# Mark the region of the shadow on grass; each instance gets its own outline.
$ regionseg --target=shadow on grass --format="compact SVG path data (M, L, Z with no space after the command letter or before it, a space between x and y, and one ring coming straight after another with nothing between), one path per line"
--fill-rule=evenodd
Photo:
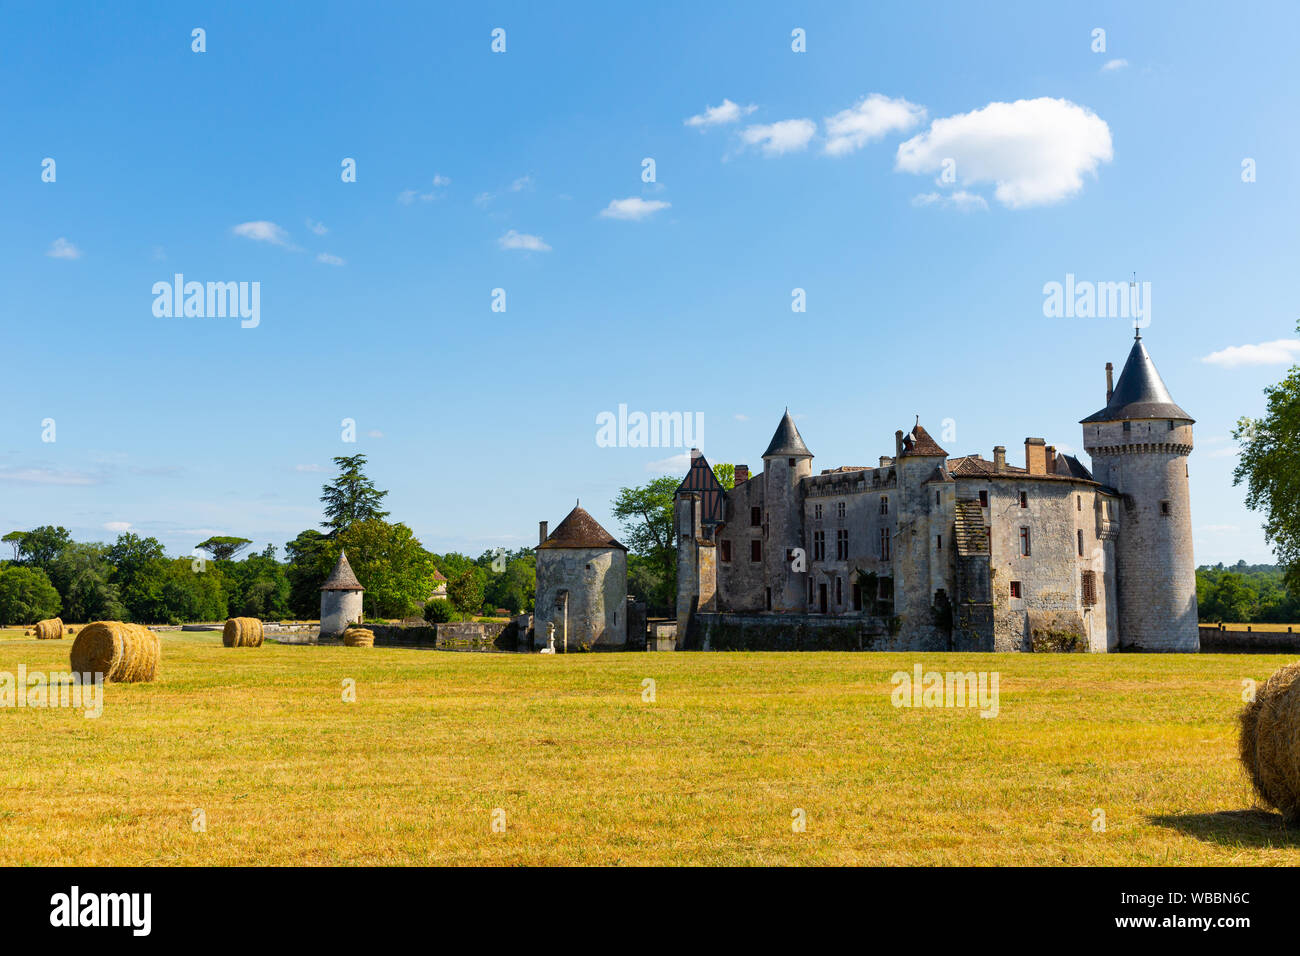
M1286 827L1280 814L1259 809L1204 813L1149 816L1149 821L1157 825L1174 829L1188 836L1226 846L1255 848L1300 847L1300 827Z

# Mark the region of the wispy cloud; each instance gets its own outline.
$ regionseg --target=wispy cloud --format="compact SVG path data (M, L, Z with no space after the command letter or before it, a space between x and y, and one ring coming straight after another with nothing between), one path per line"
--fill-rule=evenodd
M45 255L52 258L73 260L81 258L84 253L74 244L62 236L54 240Z
M531 251L551 251L551 247L539 236L521 233L511 229L497 240L501 249L512 250L517 249Z
M451 179L436 173L432 181L433 189L426 191L422 189L406 189L398 194L397 201L404 205L413 205L416 201L429 202L442 198L443 194L438 191L451 184Z
M697 114L684 120L684 124L690 127L704 128L737 122L743 117L752 113L757 109L756 105L741 106L725 97L721 104L715 107L706 107L703 113Z
M324 472L327 470L325 466L312 463L314 464L297 464L293 467L297 472L314 473Z
M12 481L25 483L64 486L81 486L101 484L103 480L100 476L84 472L34 467L18 468L0 467L0 481Z
M824 151L831 156L848 155L872 141L881 139L891 132L906 132L923 122L927 114L926 109L901 98L893 99L880 93L871 93L854 106L825 119L827 140Z
M988 209L988 203L982 196L961 190L950 193L944 193L934 192L919 194L912 199L913 206L937 206L956 209L963 212Z
M951 162L960 185L995 184L994 195L1001 204L1014 209L1054 203L1073 196L1083 188L1083 174L1095 174L1099 164L1114 158L1109 126L1091 110L1064 99L1040 98L1013 102L993 102L978 110L934 120L929 129L900 144L896 156L896 170L917 174L936 172Z
M683 473L690 468L692 461L690 453L686 452L663 459L649 462L645 465L645 471L652 472L674 474Z
M816 125L812 120L802 118L779 121L769 124L758 124L749 126L740 134L742 142L747 146L758 146L766 156L777 156L806 149L816 132Z
M132 530L132 523L123 521L111 521L103 524L103 529L111 532L122 533L128 532Z
M646 200L639 197L629 197L629 198L613 200L600 213L601 217L614 219L635 221L644 219L661 209L669 208L671 204L665 201L655 200Z
M329 253L323 252L316 256L316 261L326 264L336 266L342 266L346 264L345 259Z
M305 222L309 231L318 236L325 236L328 232L328 228L322 223L309 218Z
M533 177L530 174L519 177L512 182L509 188L511 192L517 192L532 188L534 183Z
M1108 60L1100 69L1101 72L1111 72L1124 69L1129 65L1128 60L1121 58Z
M1281 339L1268 342L1229 347L1202 357L1202 362L1228 368L1256 365L1282 365L1289 364L1300 358L1300 339Z
M293 248L289 235L285 229L273 222L267 221L252 221L235 225L231 231L238 236L287 248Z

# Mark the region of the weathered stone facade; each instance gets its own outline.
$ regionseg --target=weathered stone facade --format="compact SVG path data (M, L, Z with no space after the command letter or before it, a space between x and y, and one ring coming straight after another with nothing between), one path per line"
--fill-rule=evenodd
M764 471L754 476L741 464L733 490L724 490L698 451L676 497L675 523L678 557L678 648L732 646L745 632L765 646L781 642L757 626L758 616L796 628L827 618L852 618L839 641L868 648L1010 651L1049 647L1103 652L1124 649L1195 651L1198 645L1186 457L1191 449L1191 419L1170 400L1139 338L1117 388L1108 387L1107 408L1083 421L1085 446L1093 455L1098 474L1039 438L1025 438L1023 467L1009 464L1001 445L989 461L975 454L951 459L918 422L908 434L896 432L894 453L873 466L843 467L812 474L812 457L787 411L764 455Z
M536 564L536 594L533 644L539 648L548 646L549 625L554 624L555 647L559 651L567 650L594 649L622 649L627 643L627 572L626 549L603 529L584 509L576 506L552 534L547 535L545 522L541 522Z

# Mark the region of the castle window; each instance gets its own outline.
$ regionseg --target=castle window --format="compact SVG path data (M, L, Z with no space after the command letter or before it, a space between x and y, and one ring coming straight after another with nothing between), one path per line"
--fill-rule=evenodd
M788 466L792 468L795 467L796 462L796 458L790 457L792 458L788 458Z
M986 509L989 505L989 494L987 490L980 490L979 495L980 506Z
M1077 548L1078 556L1082 557L1084 554L1084 540L1083 531L1080 529L1076 531L1077 537Z
M731 540L723 540L721 543L721 561L728 564L731 560Z
M941 552L942 548L942 534L936 536L936 550Z
M821 519L823 516L823 508L822 504L818 503L814 505L814 519Z
M880 500L880 508L879 513L886 516L889 512L888 496L882 496Z
M814 585L812 576L810 574L808 585L808 600L810 607L814 599L814 590L813 592Z
M1081 512L1082 508L1082 500L1081 495L1077 496L1077 506L1076 510Z
M1021 582L1017 581L1010 581L1010 597L1013 599L1017 599L1021 598Z
M822 561L825 557L825 531L818 530L814 532L813 537L814 552L813 557L814 561Z
M846 507L845 502L837 502L837 517L841 519L845 517Z
M848 560L848 533L847 529L839 529L837 532L837 560Z
M842 580L838 576L836 579L836 601L837 605L843 605Z
M751 527L756 527L761 526L762 521L761 510L759 507L751 507Z
M941 504L940 493L937 489L935 495L935 505L938 506Z
M1131 431L1131 423L1125 420L1122 427L1123 432L1127 433Z
M1019 506L1022 508L1028 508L1028 497L1026 491L1021 491L1019 494Z
M756 539L751 541L751 562L762 562L762 544L761 540Z
M881 529L880 534L880 556L882 561L890 561L890 538L888 529Z
M1081 588L1082 604L1085 606L1095 606L1097 602L1095 572L1091 570L1086 570L1081 573Z
M1030 541L1030 528L1027 526L1021 526L1019 530L1020 546L1022 556L1030 556L1031 552Z
M1175 422L1171 420L1171 421L1168 422L1168 430L1174 430L1175 426Z
M1167 516L1171 515L1171 505L1169 501L1165 500L1160 502L1160 514L1163 516Z

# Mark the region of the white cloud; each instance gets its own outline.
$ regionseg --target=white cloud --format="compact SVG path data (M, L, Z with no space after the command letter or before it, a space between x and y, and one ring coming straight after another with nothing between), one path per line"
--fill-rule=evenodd
M1041 98L1012 102L994 102L978 110L935 120L928 130L902 143L897 150L896 170L918 174L938 171L949 158L955 163L956 176L964 185L995 183L995 196L1005 207L1022 208L1057 202L1079 193L1083 186L1082 173L1095 173L1099 164L1114 158L1109 126L1089 109L1063 99Z
M322 263L337 266L341 266L346 264L344 259L335 255L324 252L317 254L316 260Z
M661 209L668 208L671 204L665 201L655 200L648 201L638 197L630 197L625 199L612 200L607 207L600 212L600 217L615 219L636 221L646 218Z
M440 174L435 174L433 181L433 185L436 187L443 187L451 184L451 179Z
M501 249L521 249L531 251L551 251L551 247L539 236L523 234L512 229L498 239L498 243Z
M757 105L740 106L725 97L721 104L715 107L707 107L703 113L692 116L685 120L684 124L691 127L703 128L736 122L744 116L749 115L757 109Z
M1101 72L1110 72L1120 70L1126 68L1129 64L1126 59L1118 58L1107 61L1101 68Z
M407 189L399 193L397 197L397 201L405 205L410 205L415 201L419 194L417 190L411 189Z
M687 452L663 459L646 463L645 471L671 474L684 473L689 470L692 461L690 453Z
M313 233L318 236L323 236L327 234L328 230L324 224L309 218L306 221L307 228Z
M265 221L251 221L234 226L232 232L236 235L256 241L269 243L285 247L290 247L289 235L283 228L273 222Z
M366 432L367 437L376 438L383 438L385 434L381 431L376 429L372 429Z
M325 472L327 470L324 466L317 464L298 464L294 466L296 471L302 472L313 473Z
M97 476L81 472L56 470L45 468L0 468L0 481L15 481L28 483L67 486L76 486L100 484L103 480Z
M1292 363L1300 356L1300 339L1281 339L1268 342L1229 347L1202 357L1202 362L1228 368L1252 365L1280 365Z
M509 188L511 192L516 192L532 188L533 184L533 179L531 175L525 175L514 180Z
M59 237L54 240L45 254L49 257L59 259L67 259L74 260L80 258L83 254L80 249L64 237Z
M737 412L734 416L735 420L743 422L749 420L749 417L745 415Z
M846 155L892 132L906 132L923 122L927 114L926 109L902 98L894 99L874 92L861 100L858 104L825 119L827 139L825 153L835 156Z
M774 156L805 149L816 132L816 124L810 119L791 119L768 124L758 124L747 127L741 134L741 140L747 146L760 146L765 155Z
M935 192L919 194L912 199L913 206L929 206L934 205L952 208L965 212L988 209L987 201L982 196L962 190L946 194Z
M473 201L476 205L485 206L496 198L494 193L484 191L475 196Z
M104 524L103 529L111 532L124 533L132 530L132 526L130 522L120 521L112 521Z

